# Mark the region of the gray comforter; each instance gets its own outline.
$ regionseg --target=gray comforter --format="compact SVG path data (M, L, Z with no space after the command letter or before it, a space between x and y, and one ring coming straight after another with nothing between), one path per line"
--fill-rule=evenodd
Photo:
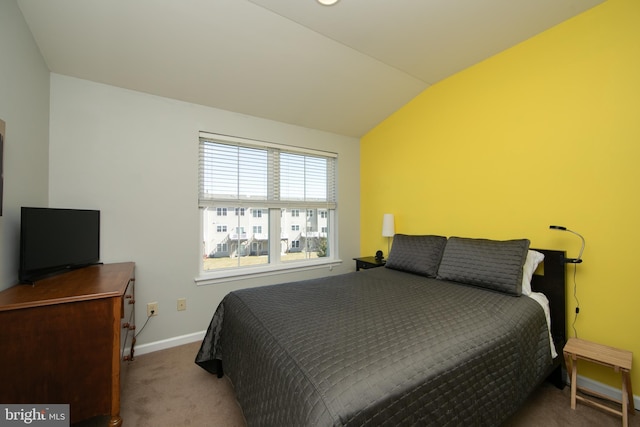
M382 268L301 282L241 290L228 294L217 308L195 362L212 373L216 373L218 359L232 382L249 426L304 426L499 425L515 412L543 377L551 362L547 327L542 308L529 297L516 297L482 289Z

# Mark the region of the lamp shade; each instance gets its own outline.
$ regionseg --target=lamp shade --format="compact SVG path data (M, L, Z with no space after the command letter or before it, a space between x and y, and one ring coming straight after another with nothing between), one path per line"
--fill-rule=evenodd
M395 233L394 224L394 215L392 214L384 214L383 218L382 231L382 236L385 237L393 237Z

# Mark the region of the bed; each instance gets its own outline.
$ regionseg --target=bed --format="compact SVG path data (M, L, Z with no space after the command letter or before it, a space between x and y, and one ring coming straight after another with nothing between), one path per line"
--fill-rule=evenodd
M565 341L565 276L564 251L531 250L527 239L501 241L453 237L396 235L385 267L317 279L240 290L229 293L217 307L195 361L208 372L230 378L249 426L464 425L491 426L503 424L524 402L529 395L546 377L562 388L561 357L557 356ZM539 262L544 275L532 275Z

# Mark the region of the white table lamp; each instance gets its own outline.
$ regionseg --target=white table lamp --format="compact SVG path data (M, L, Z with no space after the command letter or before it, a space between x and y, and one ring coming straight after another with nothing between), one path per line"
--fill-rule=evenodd
M382 231L382 236L387 237L388 241L388 248L387 257L390 250L390 239L394 236L395 232L394 223L394 214L384 214L383 218Z

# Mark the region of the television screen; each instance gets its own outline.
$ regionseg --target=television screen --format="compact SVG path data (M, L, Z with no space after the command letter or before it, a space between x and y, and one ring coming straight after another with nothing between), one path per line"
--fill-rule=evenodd
M31 283L43 277L99 262L100 230L100 210L64 209L22 207L21 214L21 229L19 281L25 283Z

